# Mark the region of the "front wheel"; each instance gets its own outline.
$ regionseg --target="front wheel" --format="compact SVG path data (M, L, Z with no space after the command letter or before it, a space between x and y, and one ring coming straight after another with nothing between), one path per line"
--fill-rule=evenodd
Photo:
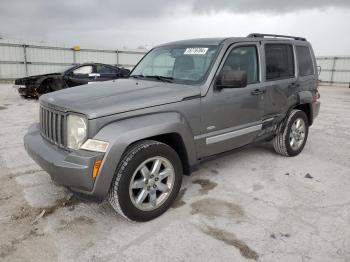
M308 130L309 126L307 116L303 111L299 110L293 110L288 117L286 124L279 127L278 132L273 142L274 148L276 152L282 155L287 156L295 156L299 154L303 149L306 143L308 135Z
M165 212L170 206L175 199L181 186L182 176L182 166L178 155L172 148L165 144L156 141L146 140L135 143L127 150L119 164L112 183L109 195L109 201L113 208L120 214L128 219L135 221L147 221L156 218Z

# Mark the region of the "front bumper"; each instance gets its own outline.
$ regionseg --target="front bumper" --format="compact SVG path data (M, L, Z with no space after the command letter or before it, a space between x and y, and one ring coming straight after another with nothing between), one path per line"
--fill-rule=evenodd
M27 87L24 85L13 85L13 88L16 89L19 94L24 96L27 95Z
M16 89L19 94L20 95L22 96L26 96L37 97L38 95L36 91L36 88L34 86L18 85L14 85L13 88Z
M73 191L94 196L94 188L95 180L92 176L94 162L97 160L102 160L104 156L104 153L86 151L84 150L79 150L71 152L65 150L57 147L57 146L47 141L41 136L38 124L32 124L24 138L24 145L26 150L36 163L49 173L52 179L59 184L67 187Z

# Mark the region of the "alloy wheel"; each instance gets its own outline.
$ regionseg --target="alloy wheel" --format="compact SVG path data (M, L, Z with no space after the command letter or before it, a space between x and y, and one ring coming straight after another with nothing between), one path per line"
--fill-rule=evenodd
M136 169L131 179L129 187L129 192L131 200L134 206L139 209L145 211L150 211L156 209L162 205L166 200L169 196L172 190L174 185L175 175L175 171L173 166L169 160L163 157L157 156L148 159L141 163Z
M289 136L289 141L290 145L293 150L297 150L302 146L305 139L306 130L306 126L304 120L301 118L297 118L292 125L291 128Z

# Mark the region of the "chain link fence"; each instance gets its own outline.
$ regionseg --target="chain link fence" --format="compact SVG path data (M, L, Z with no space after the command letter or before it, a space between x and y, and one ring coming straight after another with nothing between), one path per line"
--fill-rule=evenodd
M321 84L334 85L345 85L350 87L350 56L324 56L320 57L317 57L317 65L320 66L321 73L320 73L319 77Z
M66 47L50 46L38 44L24 44L13 42L0 42L0 81L12 81L17 78L34 75L58 72L62 71L73 65L90 62L109 64L132 69L136 64L144 55L148 51L144 50L130 50L122 49L110 50L88 49L72 48Z
M50 46L42 44L26 44L15 42L6 42L0 39L0 70L0 81L12 81L17 78L28 76L62 71L68 67L77 64L89 62L104 63L132 69L147 51L145 50L117 50L83 49L77 50L73 48L56 46ZM317 58L317 63L321 68L321 72L319 78L323 84L332 85L346 85L350 87L350 56L323 56Z

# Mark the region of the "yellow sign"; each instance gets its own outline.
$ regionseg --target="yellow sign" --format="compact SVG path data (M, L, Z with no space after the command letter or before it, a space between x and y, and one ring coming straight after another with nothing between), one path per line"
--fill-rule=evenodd
M77 46L73 46L72 49L72 50L76 51L80 51L81 50L79 45L75 45Z

